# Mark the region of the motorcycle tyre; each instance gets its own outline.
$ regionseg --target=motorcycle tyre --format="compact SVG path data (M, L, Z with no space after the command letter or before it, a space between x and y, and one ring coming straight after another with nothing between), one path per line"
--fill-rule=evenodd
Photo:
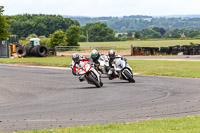
M124 73L127 77L129 82L135 83L135 81L132 75L130 75L130 73L126 70L125 69Z
M101 80L100 82L101 88L103 86L103 82Z
M98 82L94 77L93 78L91 74L88 74L88 77L89 81L90 81L98 88L102 87L101 86L99 82L98 84Z

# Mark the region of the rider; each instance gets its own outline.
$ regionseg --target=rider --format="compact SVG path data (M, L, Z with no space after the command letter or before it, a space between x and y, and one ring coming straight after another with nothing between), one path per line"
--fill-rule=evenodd
M100 58L101 54L99 53L98 52L98 51L94 49L95 50L92 50L91 55L91 59L95 64L99 64L101 63L97 60Z
M96 50L94 50L96 49L92 50L90 59L90 63L94 62L92 63L94 63L95 67L97 70L101 71L99 59L102 54L101 54Z
M109 63L109 68L110 66L108 74L108 78L111 80L115 78L116 78L117 75L115 74L114 69L114 65L113 67L114 61L115 59L120 58L121 58L121 60L127 61L127 59L126 58L119 55L116 55L114 50L110 50L108 51Z
M77 71L78 66L79 67L81 62L88 61L89 63L89 59L87 59L87 58L83 56L79 56L79 54L75 53L72 55L72 60L73 60L71 64L71 67L73 64L72 70L72 74L76 76L79 76L78 72ZM79 79L82 83L83 79L84 81L83 77L80 76L79 78Z

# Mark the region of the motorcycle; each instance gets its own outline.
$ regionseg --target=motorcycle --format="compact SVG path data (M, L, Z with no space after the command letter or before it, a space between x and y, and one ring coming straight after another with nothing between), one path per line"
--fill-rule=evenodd
M77 69L78 75L80 75L79 80L82 81L86 80L89 84L93 84L98 88L102 87L103 85L102 81L101 80L101 75L96 71L98 70L95 70L92 66L92 65L87 62L80 62L80 64L78 68Z
M109 68L109 61L107 56L105 55L101 55L98 61L100 62L100 69L102 74L108 74Z
M114 72L116 75L116 77L118 77L123 80L128 80L130 82L135 83L135 81L133 77L133 75L132 68L128 65L126 61L119 59L115 59L114 62Z

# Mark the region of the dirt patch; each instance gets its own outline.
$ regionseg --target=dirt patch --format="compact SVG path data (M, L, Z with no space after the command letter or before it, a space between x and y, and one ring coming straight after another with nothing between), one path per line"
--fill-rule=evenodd
M57 56L70 56L74 53L78 53L80 55L85 55L83 56L90 55L91 54L91 50L87 50L83 51L71 51L61 52L57 52ZM119 55L130 55L131 53L131 51L129 50L115 50L115 53ZM99 53L104 54L108 54L108 50L98 50Z
M46 65L45 65L37 63L28 63L24 62L26 63L11 63L14 65L18 65L21 66L19 65L24 66L48 66Z

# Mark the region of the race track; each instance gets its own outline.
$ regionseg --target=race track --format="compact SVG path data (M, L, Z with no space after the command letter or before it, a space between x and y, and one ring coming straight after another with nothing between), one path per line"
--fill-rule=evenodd
M2 65L0 65L0 131L8 131L51 128L61 127L76 126L92 124L103 124L117 122L124 122L145 120L152 119L172 117L176 117L200 114L200 79L168 77L141 76L137 75L135 77L136 83L130 83L117 79L110 81L104 76L103 81L105 85L101 88L97 88L84 82L80 83L77 76L76 77L71 74L71 70L63 69L43 68L25 67Z

